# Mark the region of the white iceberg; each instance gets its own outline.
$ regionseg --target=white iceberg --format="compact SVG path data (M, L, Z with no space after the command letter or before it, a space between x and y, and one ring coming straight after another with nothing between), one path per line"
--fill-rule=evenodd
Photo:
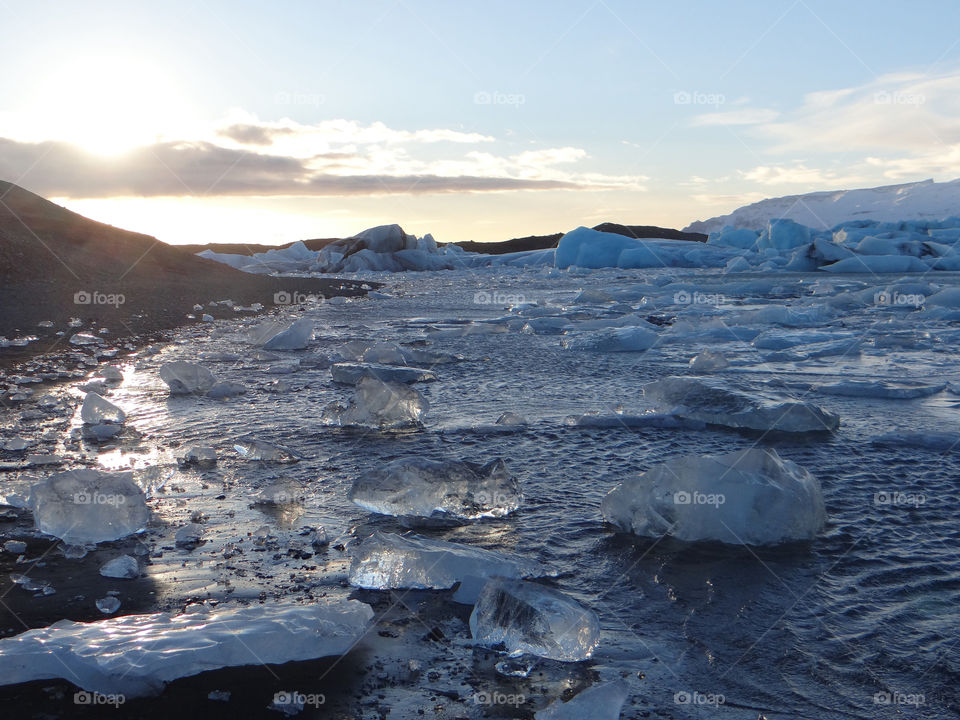
M30 630L0 641L1 684L8 685L61 677L90 692L123 695L127 698L157 694L172 680L226 667L285 663L341 655L349 651L366 633L374 614L370 607L355 600L317 599L306 605L275 604L192 612L173 616L166 613L121 616L89 623L61 620L46 628Z
M412 525L421 522L469 521L487 517L503 517L519 508L522 498L518 482L500 458L483 465L468 462L446 461L434 461L418 458L407 458L394 461L357 479L348 493L348 498L357 505L372 512L400 517L405 524Z
M497 578L488 582L479 594L469 620L471 635L477 643L489 647L503 646L510 655L531 654L550 659L568 662L582 661L591 657L600 640L600 624L597 614L560 592L534 583L517 580Z
M811 474L791 461L782 459L774 450L754 448L717 456L685 456L656 466L619 484L604 497L600 508L605 520L625 531L644 537L659 538L666 535L685 541L716 541L732 544L765 545L813 539L823 528L826 516L820 483Z
M31 487L28 505L32 511L37 529L73 545L93 544L118 539L143 530L146 526L149 514L142 489L133 481L132 472L111 473L88 469L81 469L58 473Z

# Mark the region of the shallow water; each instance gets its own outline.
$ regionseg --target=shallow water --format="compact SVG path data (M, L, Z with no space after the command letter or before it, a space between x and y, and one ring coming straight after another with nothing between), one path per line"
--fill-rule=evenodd
M957 324L908 309L861 304L797 332L851 333L865 340L860 353L793 362L767 362L737 328L767 329L771 325L743 322L742 312L777 305L811 307L838 290L885 285L874 278L791 275L764 278L617 270L581 274L481 270L380 276L390 297L289 309L286 316L314 318L317 338L308 350L265 355L243 338L256 319L186 330L159 354L125 365L125 381L108 398L123 408L140 437L100 448L60 443L71 467L85 458L111 469L168 462L191 445L212 445L221 457L216 468L178 470L150 502L156 521L142 539L160 607L181 607L186 600L343 595L349 556L335 547L378 530L403 531L394 519L370 515L347 501L346 492L356 475L404 455L483 462L501 456L520 478L526 499L520 511L505 519L424 532L428 535L535 558L561 573L552 583L599 613L604 633L586 679L628 677L633 694L622 717L698 718L718 713L736 718L942 718L960 713L960 572L957 480L960 454L871 445L868 439L887 432L955 431L958 398L946 392L913 401L824 396L807 385L856 378L960 383ZM769 446L814 473L823 485L829 525L813 543L771 549L685 545L616 534L600 520L599 501L616 482L678 455L728 452L757 445ZM689 374L688 360L705 348L725 353L732 366L712 376L736 387L813 401L842 416L838 432L793 438L710 430L579 428L563 423L568 414L644 411L642 384L672 374ZM465 357L462 362L436 366L439 382L417 385L432 405L421 431L387 433L329 428L320 419L325 404L350 397L351 389L334 385L321 358L349 339L421 344ZM560 334L527 335L503 303L474 302L477 293L539 303L575 322L633 312L666 320L658 345L646 352L603 353L563 350ZM248 394L228 401L168 396L156 369L174 359L204 362L220 379L245 383ZM305 459L284 465L243 460L233 448L234 439L247 434L290 447ZM301 502L280 511L253 504L253 493L279 477L296 482ZM198 511L205 516L206 543L190 553L174 546L175 531ZM333 546L304 560L296 549L310 550L305 527L325 526ZM878 348L873 339L894 333L931 333L913 348ZM613 293L624 305L575 305L581 287ZM529 426L494 433L489 427L505 410L525 415ZM713 299L700 305L670 303L679 282ZM456 661L473 662L466 631L445 649ZM679 334L684 318L702 329L710 316L717 334ZM8 490L43 473L6 473ZM268 370L293 358L302 365L286 375ZM516 687L493 675L484 689ZM558 693L552 684L547 695L537 692L537 708ZM456 337L451 330L506 329ZM952 273L931 278L942 285L960 282ZM559 678L570 670L547 664L545 672ZM470 704L470 717L493 711ZM255 532L266 524L270 533L258 541ZM412 593L410 608L428 594Z

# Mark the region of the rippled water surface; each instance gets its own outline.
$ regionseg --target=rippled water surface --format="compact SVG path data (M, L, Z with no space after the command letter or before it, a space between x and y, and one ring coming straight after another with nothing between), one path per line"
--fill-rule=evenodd
M773 306L816 307L825 299L882 284L874 278L792 275L746 287L712 275L676 277L642 271L605 271L581 275L480 271L386 276L385 297L288 309L284 316L314 318L317 338L306 351L265 354L245 340L257 319L184 330L177 341L127 366L123 385L111 394L141 438L100 450L99 464L111 467L168 462L191 445L212 445L221 459L215 469L178 471L152 501L157 521L144 539L153 555L148 569L166 599L285 597L292 594L346 594L347 555L332 548L304 562L289 554L305 527L325 526L335 545L377 530L404 531L393 519L369 515L347 501L346 492L356 475L403 456L484 461L501 456L521 480L526 500L520 511L506 519L426 532L432 536L536 558L560 572L554 584L598 612L605 632L588 672L593 680L628 676L633 694L622 717L856 718L951 717L960 713L960 535L957 455L921 448L873 445L869 438L889 432L957 431L957 398L948 390L916 400L861 399L820 394L807 386L853 378L960 383L957 342L960 327L948 316L863 302L844 305L803 331L851 334L864 340L859 352L800 362L766 360L738 328L768 329L769 322L750 323L744 312ZM766 445L815 474L824 486L828 526L813 543L775 548L693 546L616 534L601 521L599 501L616 482L679 455L727 452ZM726 354L732 366L712 376L734 387L816 402L842 416L837 433L798 437L778 437L721 430L578 428L563 422L568 415L646 411L641 385L671 374L690 374L688 361L705 347ZM351 389L333 384L323 358L352 339L410 343L463 356L464 361L435 367L440 381L417 386L431 402L423 430L412 432L351 431L324 426L320 413L329 402L349 398ZM560 335L522 333L523 315L543 312L567 316L573 323L634 312L664 321L658 345L646 352L602 353L563 349ZM203 362L221 378L248 386L248 394L228 401L169 397L156 369L175 358ZM244 461L233 448L234 439L248 434L295 449L305 459L287 466ZM252 505L252 494L277 477L292 480L302 489L302 503L279 512ZM207 516L208 542L190 554L173 548L173 532L197 510ZM514 432L492 432L489 427L506 410L524 415L530 423ZM678 287L723 296L721 304L675 302ZM610 292L615 303L574 303L583 288ZM507 310L498 295L539 303L538 309ZM266 525L274 538L256 547L249 534ZM453 642L446 651L469 662L469 645ZM898 347L883 347L890 336L904 337ZM953 276L936 275L936 283L957 283Z

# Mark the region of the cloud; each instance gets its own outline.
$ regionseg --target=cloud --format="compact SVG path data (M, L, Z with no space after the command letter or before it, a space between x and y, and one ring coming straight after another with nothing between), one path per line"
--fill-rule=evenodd
M691 125L696 127L709 126L722 126L753 125L772 122L781 114L776 110L760 108L747 108L742 110L708 113L697 116L691 121Z
M861 180L857 175L840 176L831 171L807 167L801 163L790 166L758 166L748 171L742 171L741 176L746 180L768 185L798 184L815 187L835 187L848 186Z
M470 153L455 164L412 160L403 150L373 147L361 152L328 152L307 159L263 152L255 152L203 141L176 141L156 143L116 156L101 156L62 142L26 143L0 137L0 177L17 181L43 195L71 198L95 198L125 196L314 196L492 192L514 190L594 189L635 186L639 178L560 172L553 165L575 162L586 154L569 148L529 152L505 158L485 153Z

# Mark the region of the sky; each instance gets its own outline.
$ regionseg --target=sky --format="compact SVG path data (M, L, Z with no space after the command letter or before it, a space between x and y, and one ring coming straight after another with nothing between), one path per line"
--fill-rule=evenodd
M158 3L0 1L0 43L7 63L0 77L0 176L95 219L177 243L235 242L277 244L304 238L349 236L371 226L396 222L417 236L430 232L439 241L500 240L608 221L679 228L769 196L960 177L960 6L955 0L884 1L742 0L736 3L589 0L278 2L194 0Z

